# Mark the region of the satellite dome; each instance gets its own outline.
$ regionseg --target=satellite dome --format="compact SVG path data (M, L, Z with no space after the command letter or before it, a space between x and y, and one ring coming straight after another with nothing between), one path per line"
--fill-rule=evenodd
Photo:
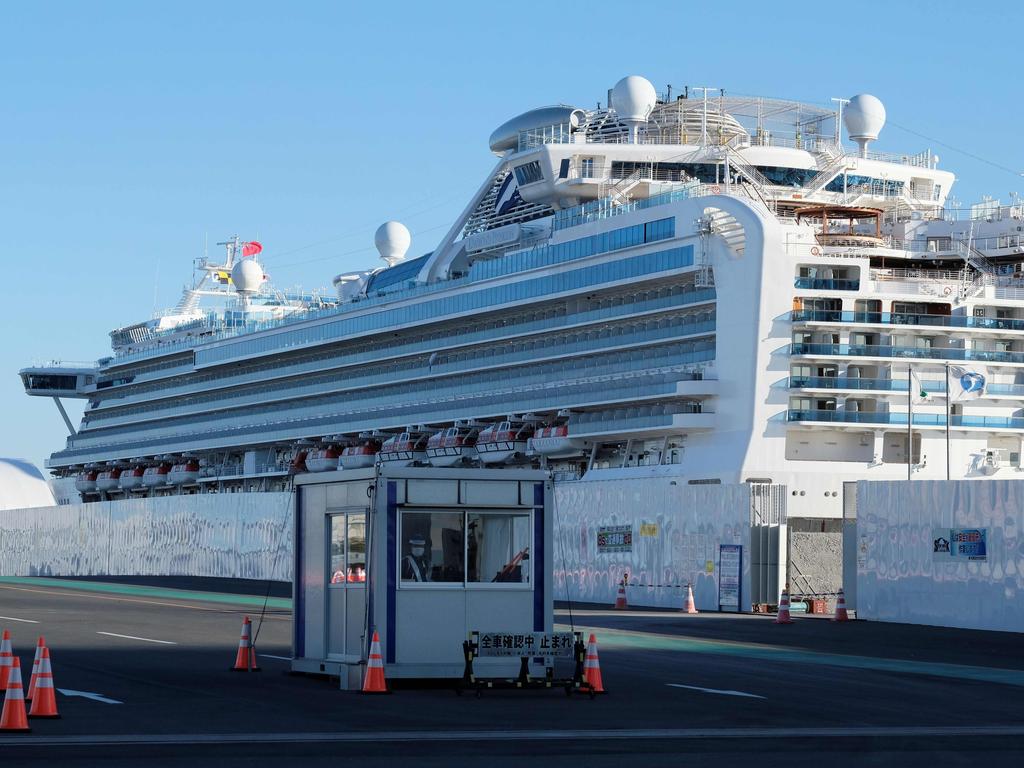
M633 75L621 79L612 90L612 101L611 105L620 119L627 121L646 121L657 102L656 90L650 81L640 76Z
M862 152L866 151L868 142L876 140L885 123L886 113L884 106L879 99L869 94L860 94L852 98L849 102L844 113L844 123L850 138L860 145Z
M257 293L260 289L264 279L263 269L255 259L247 257L240 260L234 266L231 273L232 281L237 292L241 294Z
M388 221L381 225L375 233L375 244L382 259L390 266L402 261L411 243L411 236L409 231L402 223L395 221Z

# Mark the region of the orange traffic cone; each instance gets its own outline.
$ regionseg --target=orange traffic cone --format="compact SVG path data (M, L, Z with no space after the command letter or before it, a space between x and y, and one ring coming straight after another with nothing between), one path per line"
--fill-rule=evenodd
M29 717L54 719L61 718L57 709L49 649L43 646L37 678L35 696L32 701Z
M251 641L251 621L249 617L245 615L244 619L236 659L231 671L261 671L257 664L255 651Z
M13 663L13 653L9 630L4 629L0 641L0 689L6 690L9 672Z
M781 597L775 624L789 624L793 623L790 614L790 602L788 593L788 589L784 589Z
M37 642L28 691L25 698L29 700L33 698L37 682L42 649L45 645L44 637L40 636Z
M584 678L585 692L600 693L606 693L603 686L598 654L596 636L592 632L588 640L583 670Z
M13 657L13 663L10 667L6 689L6 694L2 711L0 715L0 731L20 731L25 732L30 731L27 720L21 674L20 661L19 657Z
M363 694L378 694L389 693L386 683L378 633L375 629L373 633L366 673L362 690Z
M699 613L695 606L692 588L692 585L688 584L687 587L687 594L684 612L688 614L697 614Z
M628 573L623 578L619 585L615 603L614 605L614 609L619 610L624 610L628 608L625 588L628 578Z
M844 591L841 587L838 593L836 612L831 621L842 622L850 621L845 601Z

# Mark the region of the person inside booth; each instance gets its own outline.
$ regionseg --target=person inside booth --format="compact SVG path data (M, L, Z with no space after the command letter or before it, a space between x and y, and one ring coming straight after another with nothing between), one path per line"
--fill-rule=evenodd
M430 561L426 551L426 541L421 535L414 535L408 540L409 550L402 560L402 566L401 577L403 581L427 582L431 580Z

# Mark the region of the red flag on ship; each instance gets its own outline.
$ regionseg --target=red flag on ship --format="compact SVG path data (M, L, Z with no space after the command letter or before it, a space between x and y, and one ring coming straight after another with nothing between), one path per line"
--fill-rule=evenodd
M254 256L260 253L263 248L260 242L254 241L243 243L242 252L242 256L245 257Z

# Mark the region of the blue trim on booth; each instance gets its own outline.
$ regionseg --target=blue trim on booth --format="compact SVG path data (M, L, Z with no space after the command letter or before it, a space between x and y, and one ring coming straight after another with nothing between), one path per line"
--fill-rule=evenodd
M534 484L534 551L531 556L533 564L531 569L534 580L534 632L543 632L547 630L545 626L545 603L546 581L545 576L546 568L544 504L544 496L545 490L543 481Z
M302 491L300 487L294 494L294 529L293 533L294 549L293 572L293 636L294 648L293 657L297 659L305 658L305 605L304 554L302 533L303 527Z
M397 483L390 479L387 483L387 567L385 657L386 664L395 664L396 648L396 584L397 562Z

